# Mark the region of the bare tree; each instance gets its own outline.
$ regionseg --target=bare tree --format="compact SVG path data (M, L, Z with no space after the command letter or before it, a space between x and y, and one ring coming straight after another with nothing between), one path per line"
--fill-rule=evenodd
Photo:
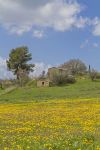
M86 73L87 69L86 65L80 60L78 59L73 59L69 60L68 62L66 62L62 65L61 66L61 67L67 69L65 70L69 70L67 71L71 73L69 74L76 75L81 75L85 73Z
M93 68L90 72L90 77L93 82L97 77L97 71L94 69Z

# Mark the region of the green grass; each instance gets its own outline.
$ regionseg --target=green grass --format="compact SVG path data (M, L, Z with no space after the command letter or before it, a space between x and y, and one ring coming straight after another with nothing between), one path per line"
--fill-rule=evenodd
M0 88L0 93L4 90Z
M88 98L100 98L100 81L96 81L92 82L91 80L86 79L84 80L79 80L74 84L72 84L60 87L55 87L37 88L35 87L33 82L31 82L30 84L25 87L21 88L18 88L9 92L5 94L0 96L0 101L3 102L25 102L34 100L37 101L45 100L58 99L71 99ZM33 83L33 87L32 84L32 83Z

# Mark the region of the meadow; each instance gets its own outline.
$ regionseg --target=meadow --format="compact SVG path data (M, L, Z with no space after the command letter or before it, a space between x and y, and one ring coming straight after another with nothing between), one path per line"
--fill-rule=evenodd
M16 104L10 104L12 103L4 104L0 104L0 150L100 150L100 99L88 99L80 100L78 99L73 101L71 100L55 100L43 102L35 102Z
M36 88L34 81L33 81L26 86L21 88L11 88L7 90L0 90L0 150L100 150L100 81L90 82L92 81L88 80L78 80L75 84L58 87Z
M84 79L82 80L77 80L77 81L75 84L71 84L59 87L57 86L53 87L39 88L36 87L36 83L34 81L30 82L31 83L26 86L21 88L12 89L12 90L7 92L4 94L0 95L0 103L15 103L24 102L35 101L39 101L37 102L43 101L57 99L73 99L96 98L100 98L100 80L92 82L90 79Z

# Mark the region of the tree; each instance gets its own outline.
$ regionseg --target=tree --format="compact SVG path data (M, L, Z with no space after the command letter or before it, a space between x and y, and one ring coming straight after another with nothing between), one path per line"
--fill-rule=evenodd
M69 60L68 62L66 62L62 65L60 67L65 69L70 73L68 74L77 75L81 75L85 73L86 73L87 69L86 65L80 60L78 59L73 59Z
M55 72L52 77L52 82L54 85L58 85L71 84L76 82L75 78L73 77L75 76L69 75L68 75L64 72Z
M97 71L93 69L90 71L90 77L93 82L97 77Z
M33 64L29 64L28 61L29 61L33 58L32 57L31 53L29 53L28 47L24 46L23 47L19 47L11 50L10 54L9 55L9 59L7 61L7 65L8 69L14 73L14 75L16 75L18 80L20 80L20 77L21 79L23 73L27 75L29 75L30 72L32 72L35 65Z

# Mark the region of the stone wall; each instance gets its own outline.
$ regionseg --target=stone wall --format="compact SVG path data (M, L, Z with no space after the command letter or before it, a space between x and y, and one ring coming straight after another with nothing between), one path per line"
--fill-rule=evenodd
M50 81L48 80L38 80L37 83L37 87L49 87L50 85Z

